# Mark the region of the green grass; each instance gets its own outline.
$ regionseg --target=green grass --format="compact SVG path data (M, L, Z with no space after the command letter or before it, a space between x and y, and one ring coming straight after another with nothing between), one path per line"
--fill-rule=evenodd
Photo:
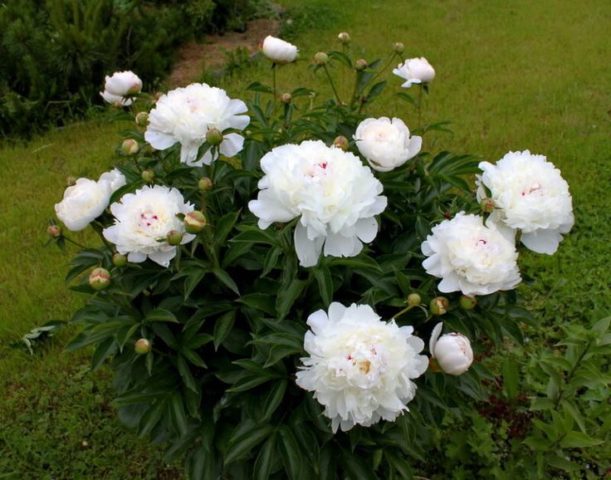
M520 290L541 320L551 326L566 322L587 322L610 310L608 240L611 236L608 209L608 191L611 180L611 145L610 128L611 80L607 69L611 46L607 37L611 6L608 1L529 0L445 0L311 1L285 0L286 6L295 7L297 28L294 38L305 61L280 69L279 84L284 91L313 80L306 61L317 51L337 48L336 34L343 30L351 32L356 53L370 59L386 56L393 42L402 41L406 46L405 56L426 56L438 71L424 113L428 121L451 120L453 135L434 135L424 147L474 153L494 162L508 151L526 149L547 155L562 171L572 190L577 224L553 258L524 252L520 261L526 282ZM70 254L46 247L46 220L53 215L53 206L61 197L67 175L96 177L116 161L114 150L124 124L94 119L51 132L23 146L5 147L0 152L0 341L0 478L80 478L177 478L175 471L162 465L160 451L121 428L109 403L112 396L108 370L91 375L84 374L88 362L86 354L67 354L61 349L70 332L66 332L34 358L7 345L35 326L52 319L66 319L81 300L66 289L63 279ZM221 83L235 96L243 95L242 88L252 81L267 79L269 67L264 62L242 69ZM375 115L396 115L414 125L414 109L384 96L371 113ZM389 80L398 89L399 78Z

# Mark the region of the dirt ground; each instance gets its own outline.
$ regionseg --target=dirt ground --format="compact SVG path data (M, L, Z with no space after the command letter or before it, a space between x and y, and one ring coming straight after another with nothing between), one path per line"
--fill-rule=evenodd
M178 57L172 72L167 81L170 88L182 87L200 79L204 69L215 70L222 68L226 61L226 53L243 47L253 54L259 49L264 38L268 35L276 35L279 30L279 21L274 19L256 19L248 23L246 31L242 32L227 32L222 35L208 35L198 42L190 42L183 45L177 53Z

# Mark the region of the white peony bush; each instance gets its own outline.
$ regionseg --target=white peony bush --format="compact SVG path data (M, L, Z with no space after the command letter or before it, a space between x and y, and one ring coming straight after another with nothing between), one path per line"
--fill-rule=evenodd
M422 144L422 136L410 136L410 131L403 121L398 118L381 117L377 119L373 118L366 119L359 124L354 135L354 139L359 151L365 158L373 169L382 172L387 172L399 167L414 157L420 152Z
M314 398L324 406L324 415L331 419L333 432L340 430L347 431L356 425L369 426L381 420L393 421L403 412L408 410L407 405L415 396L417 387L413 381L424 373L428 366L428 358L420 353L424 347L424 342L413 334L413 327L400 327L393 321L384 323L370 306L353 304L348 307L334 301L329 307L329 311L320 310L308 316L307 323L310 329L305 336L304 347L309 356L302 359L303 365L297 375L297 384L304 389L314 392Z
M493 226L485 226L482 217L459 212L453 219L444 221L433 228L432 232L422 244L421 249L426 258L422 264L427 273L442 279L438 286L439 291L445 293L459 291L466 295L485 295L504 290L514 289L521 280L517 262L518 254L513 243L509 240Z
M488 162L480 162L479 167L483 173L478 176L478 187L477 194L478 200L491 199L495 208L490 220L502 228L514 230L508 234L512 236L517 229L521 232L520 241L528 248L538 253L554 254L563 236L570 231L574 223L572 200L567 182L563 179L559 170L542 155L533 155L527 150L520 152L509 152L494 165Z
M190 166L209 165L218 158L219 153L228 157L234 156L242 150L245 137L235 132L223 133L227 130L243 130L249 123L246 104L241 100L230 98L224 90L204 84L195 83L183 88L175 89L160 97L148 118L149 122L145 134L146 141L157 150L166 150L177 143L181 144L180 161ZM206 140L207 133L214 128L224 134L218 150L209 149L198 156L199 150Z
M354 154L334 147L329 147L320 141L305 141L298 145L284 145L273 149L261 159L261 168L265 174L258 184L260 192L256 200L249 202L249 208L259 219L258 224L260 228L265 229L275 222L287 222L299 217L294 233L295 249L301 265L307 267L315 266L322 251L326 256L353 257L361 252L363 244L373 241L379 231L376 216L386 208L387 200L382 194L383 186Z

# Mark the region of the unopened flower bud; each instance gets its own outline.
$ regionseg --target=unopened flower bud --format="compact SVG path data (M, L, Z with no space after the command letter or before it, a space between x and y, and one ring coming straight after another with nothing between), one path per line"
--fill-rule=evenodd
M439 322L433 330L429 344L429 349L432 356L441 370L450 375L460 375L466 372L473 362L474 357L470 342L468 338L462 334L453 332L440 336L443 324Z
M72 186L76 184L77 178L73 176L68 176L66 179L66 186L68 187Z
M342 32L338 34L338 40L343 44L349 44L351 40L350 34L346 32Z
M358 72L359 71L365 70L368 66L368 62L364 59L358 59L355 63L355 68Z
M185 229L188 233L195 234L200 232L206 227L207 221L205 215L201 211L195 210L186 214L184 220Z
M211 145L214 146L220 145L223 141L223 135L221 131L216 128L209 128L206 134L206 142Z
M149 353L151 350L151 342L147 339L143 338L139 338L135 343L135 347L134 348L136 353L140 355Z
M57 238L61 237L62 233L62 230L60 226L53 224L55 225L49 225L47 229L47 231L48 235L52 238Z
M151 183L154 181L155 177L155 173L152 169L147 169L143 171L142 170L141 177L146 183Z
M127 263L127 256L124 255L117 252L113 255L112 260L113 265L117 267L121 267L126 265Z
M126 155L135 155L139 150L139 145L137 141L133 139L125 139L122 144L121 149L122 153Z
M328 62L329 58L326 52L319 52L315 54L314 58L314 62L319 65L324 65Z
M396 42L393 46L393 49L395 52L400 54L404 52L404 44L400 42Z
M110 285L111 279L110 273L105 269L100 267L93 269L89 276L89 284L93 289L98 290L102 290L106 288Z
M480 203L480 207L482 211L486 213L492 213L495 207L494 201L490 198L484 198Z
M175 246L180 245L183 238L183 233L175 230L171 230L167 235L166 239L169 245Z
M141 127L144 127L148 125L149 114L146 112L140 112L136 115L135 120L136 124Z
M408 306L418 306L422 303L421 296L417 293L410 293L407 298L407 302Z
M333 142L333 146L337 148L339 148L344 151L347 151L349 147L349 140L344 136L339 135L335 138Z
M448 312L447 311L449 306L449 302L447 298L440 296L432 299L430 303L430 310L433 315L442 315Z
M212 180L208 177L202 177L198 182L198 188L201 192L205 192L211 190L213 186L213 184Z
M476 298L472 296L462 295L459 300L459 304L462 309L466 310L470 310L474 309L477 304L477 300Z
M285 104L289 104L292 100L292 95L289 93L283 93L280 97L281 102Z

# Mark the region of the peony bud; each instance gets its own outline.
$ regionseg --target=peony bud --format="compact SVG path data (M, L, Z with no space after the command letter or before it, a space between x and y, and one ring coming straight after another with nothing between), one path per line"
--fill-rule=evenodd
M328 55L324 52L319 52L315 54L314 58L314 62L318 65L324 65L328 63L329 59Z
M399 42L395 42L397 43L394 43L393 48L394 51L399 54L403 53L404 49L405 48L403 43Z
M168 232L166 239L169 245L171 245L175 246L180 245L183 238L183 233L175 230L172 230Z
M93 269L89 276L89 284L93 289L98 290L102 290L106 288L110 285L111 281L111 277L110 273L105 269L100 267Z
M262 45L262 53L276 64L285 64L290 63L296 60L298 54L298 50L296 46L270 35L265 38Z
M349 147L349 140L344 136L339 135L341 136L336 137L333 142L333 146L340 149L344 151L347 151Z
M451 333L440 336L443 324L441 322L434 327L429 344L429 349L438 366L446 373L452 375L460 375L466 372L473 362L473 353L469 339L465 336L459 333Z
M419 306L421 303L421 296L417 293L410 293L407 298L407 302L408 306L413 306L411 307Z
M125 139L122 144L121 149L122 153L126 155L135 155L139 150L139 145L137 141L133 139Z
M357 71L361 71L366 69L368 66L368 62L364 59L358 59L355 64L355 68Z
M117 252L112 257L112 262L114 266L119 267L125 266L127 263L127 256L124 255Z
M195 210L186 214L184 220L185 229L188 233L195 234L201 232L205 227L207 223L205 215L200 211Z
M494 201L490 198L484 198L480 203L480 207L483 212L488 213L492 213L494 210L495 206Z
M73 176L68 176L66 179L66 186L69 187L75 185L77 181L77 178Z
M342 32L338 34L338 40L343 44L349 44L351 40L350 34L346 32Z
M153 183L153 182L155 178L155 173L152 169L147 169L143 171L142 170L141 177L146 183Z
M62 230L60 226L53 224L55 225L49 225L47 229L47 231L48 235L52 238L57 238L61 237L62 233Z
M214 146L220 145L223 141L223 135L221 131L216 128L209 128L206 134L206 142L211 145Z
M149 353L151 350L151 342L147 339L143 338L139 338L135 343L135 347L134 348L136 353L140 355Z
M447 298L440 296L432 299L430 303L430 310L433 315L442 315L446 313L449 306L449 302Z
M285 104L289 104L292 100L292 95L289 93L283 93L280 97L281 102Z
M477 304L477 299L473 296L462 295L459 300L459 304L462 309L466 310L470 310L474 309Z
M202 177L198 182L198 188L201 192L205 192L211 190L213 186L213 184L212 180L208 177Z
M136 115L135 119L135 123L139 126L142 127L146 127L148 124L149 114L146 112L140 112Z

